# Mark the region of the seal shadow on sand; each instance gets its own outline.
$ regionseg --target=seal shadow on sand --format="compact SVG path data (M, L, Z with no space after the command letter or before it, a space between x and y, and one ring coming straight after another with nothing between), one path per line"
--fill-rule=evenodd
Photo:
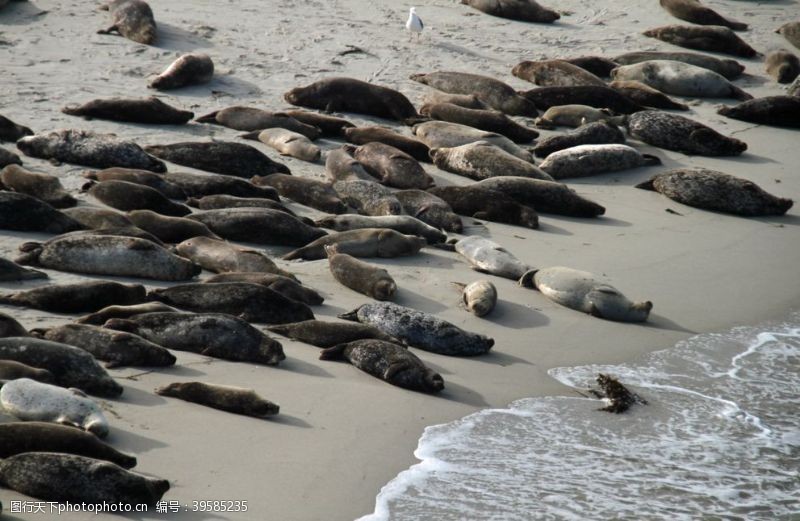
M4 25L27 25L38 21L39 17L48 14L48 11L41 9L31 2L10 2L0 13L0 21Z
M119 398L114 401L117 402L142 406L154 406L166 404L167 400L156 394L128 386L125 386L123 394Z
M684 327L665 317L651 312L647 322L640 323L639 326L648 328L661 329L676 331L687 333L694 335L699 334L697 331L694 331Z
M407 288L399 288L393 301L396 304L428 313L436 314L449 308L438 300L434 300Z
M539 327L543 327L549 324L550 320L546 315L525 305L519 304L506 300L498 300L495 309L488 315L484 319L498 326L511 329L529 329Z
M147 437L129 430L124 429L112 424L107 442L117 447L118 449L130 454L137 455L158 448L168 447L170 445L156 439Z
M442 399L460 403L474 407L486 408L490 406L483 396L475 391L461 385L445 381L445 388L439 393L433 396Z
M196 34L174 25L157 20L157 38L155 43L152 47L168 50L173 50L185 52L192 52L199 49L209 48L215 46L211 42Z
M238 78L231 74L218 74L215 72L213 79L207 83L170 90L169 95L178 98L199 98L204 105L208 104L209 93L216 98L231 98L231 105L235 102L234 98L241 96L259 96L263 95L262 89L255 84ZM162 72L163 69L153 73L152 77ZM148 79L152 78L148 75Z
M265 419L265 421L271 424L288 426L302 428L313 428L313 426L301 418L294 416L285 414L281 411L279 414Z
M295 357L288 357L278 365L276 369L288 371L305 375L317 377L331 378L334 376L324 369L316 365L299 359ZM312 346L310 348L316 348Z

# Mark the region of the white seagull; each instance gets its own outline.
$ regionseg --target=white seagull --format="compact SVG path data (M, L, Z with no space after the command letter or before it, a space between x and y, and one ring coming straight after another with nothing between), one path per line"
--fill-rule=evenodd
M416 14L415 7L411 7L410 10L408 19L406 23L406 29L412 33L416 33L420 35L424 27L424 25L420 17Z

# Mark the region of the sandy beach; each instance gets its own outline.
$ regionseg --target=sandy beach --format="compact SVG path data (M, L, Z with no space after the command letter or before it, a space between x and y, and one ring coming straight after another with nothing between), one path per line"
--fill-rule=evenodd
M717 115L716 108L733 100L682 98L692 109L682 114L748 143L748 151L734 159L688 156L629 141L640 151L659 156L664 165L569 181L570 188L607 208L603 218L581 219L541 214L539 231L464 218L464 234L490 237L533 267L567 266L600 274L633 300L651 300L655 306L647 324L614 323L567 309L512 281L475 273L457 253L426 248L416 257L369 260L387 269L398 283L397 303L429 313L496 340L490 354L475 358L455 358L414 350L417 355L445 378L445 390L436 397L395 388L344 363L320 361L318 348L279 337L288 358L277 367L228 362L177 351L177 365L164 370L118 369L110 371L126 389L118 400L102 400L112 427L107 442L138 457L137 472L169 479L172 487L163 499L191 507L194 500L247 500L247 513L154 513L127 516L133 519L349 520L372 513L379 488L416 461L412 453L425 426L451 421L483 408L503 407L516 399L574 392L546 375L552 367L626 362L689 337L774 318L800 308L800 211L796 205L783 217L744 218L691 208L633 186L670 167L702 166L752 180L774 195L800 200L798 131L743 122ZM154 47L94 32L108 25L108 15L92 2L37 0L10 4L0 11L0 114L40 132L72 127L112 133L143 145L213 138L238 141L239 131L199 123L160 127L75 118L59 112L64 105L102 97L150 95L146 78L161 71L181 53L198 50L211 55L218 74L210 84L157 94L161 100L199 115L236 104L275 110L286 108L283 92L329 76L349 76L400 90L418 107L428 88L409 79L409 74L442 70L473 72L498 78L521 90L534 87L509 73L518 61L680 48L640 35L645 29L679 22L651 1L544 2L564 15L553 25L530 24L490 17L451 0L424 1L415 5L426 26L420 42L411 41L403 28L410 4L381 0L187 2L150 0L160 31ZM155 387L185 379L248 387L281 406L281 414L268 421L238 416L155 395ZM781 47L800 53L773 31L800 13L797 1L754 2L713 0L704 3L752 27L739 35L763 54ZM313 308L316 318L331 319L369 300L336 283L324 261L277 262L327 298L324 305ZM460 294L453 282L465 283L489 277L500 292L497 309L485 319L475 317L459 306ZM23 167L55 175L85 204L100 205L79 192L86 168L23 157ZM766 75L761 59L737 59L748 68L735 84L756 97L782 94L784 88ZM0 305L28 329L66 323L74 317ZM260 143L249 142L299 175L324 179L324 166L281 156ZM46 235L1 231L0 256L13 259L21 242L46 239ZM134 279L86 276L46 270L54 284L92 279L130 281ZM423 165L438 185L468 184L470 180ZM409 129L385 120L344 113L353 123L386 125L410 135ZM32 519L28 514L6 514L10 501L25 497L3 488L5 519ZM48 282L0 283L1 292L32 288ZM60 519L119 519L108 515L70 513ZM316 218L322 213L288 202L298 214ZM337 149L341 141L321 140L324 150ZM276 258L290 248L266 247ZM192 171L169 163L169 171ZM144 280L148 288L166 285Z

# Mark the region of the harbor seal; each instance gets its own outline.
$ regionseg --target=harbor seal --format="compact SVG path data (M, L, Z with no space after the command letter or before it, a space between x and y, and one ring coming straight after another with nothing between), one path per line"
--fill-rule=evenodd
M186 194L183 189L179 186L166 180L163 175L144 170L121 168L111 168L98 171L87 171L82 175L87 179L101 182L115 180L128 182L147 186L156 190L169 199L186 199Z
M130 237L114 236L59 236L44 243L26 243L22 246L24 254L16 261L21 264L32 265L63 271L101 275L125 276L158 280L175 281L188 280L199 274L201 268L193 263L170 252L164 248L148 240Z
M715 156L738 156L747 149L747 144L735 138L727 137L700 123L685 117L660 111L652 110L631 115L626 122L629 135L653 146L684 153L688 155Z
M371 257L392 258L402 256L416 255L422 247L426 245L425 239L415 236L407 235L388 229L372 229L366 228L334 233L316 240L303 247L293 251L283 256L283 260L293 260L297 259L314 260L328 258L324 246L336 244L338 252L347 254L357 257Z
M381 301L392 299L398 286L387 270L369 264L347 254L338 253L336 244L324 247L328 256L329 268L334 278L343 285L359 293Z
M751 181L704 168L679 168L660 173L649 180L636 186L637 188L656 191L682 204L703 209L749 217L760 216L783 215L794 205L792 200L774 196L768 193Z
M486 336L466 331L446 321L429 314L388 302L365 304L347 313L341 314L339 318L350 320L372 325L414 347L435 353L452 356L475 356L487 353L494 344L494 340Z
M304 303L308 305L320 305L324 302L324 298L316 291L301 284L297 281L284 276L270 273L256 272L230 272L216 275L204 280L203 283L236 282L244 282L258 284L269 288L293 300Z
M557 12L542 6L534 0L461 0L461 4L468 5L473 8L490 15L515 20L539 23L550 23L554 22L560 18L560 14Z
M337 181L332 184L333 188L341 200L360 214L371 216L382 216L401 215L404 211L402 205L393 192L384 186L379 184L370 176L372 180L364 180L358 179Z
M584 312L603 319L626 322L642 322L646 321L653 306L651 302L632 302L615 288L607 284L591 273L564 267L550 267L542 269L529 271L519 281L520 286L536 288L547 298L568 308Z
M112 318L104 323L104 327L112 330L125 331L139 336L164 348L197 353L206 356L233 361L248 362L269 365L276 365L285 358L282 345L242 319L226 314L212 313L153 312L134 315L126 319Z
M551 153L539 166L556 179L584 177L641 167L660 165L661 161L658 157L648 154L643 154L628 145L620 144L594 144L590 145L581 145Z
M542 61L523 61L514 66L511 72L514 76L540 86L571 86L586 85L605 86L605 82L593 74L577 66L562 60L544 60Z
M459 233L463 230L463 225L460 218L453 210L448 203L437 196L421 190L403 190L395 193L398 199L407 213L434 227L452 232Z
M145 98L124 98L118 97L92 100L81 105L68 105L62 108L62 112L69 115L78 116L88 119L99 119L115 121L148 124L181 125L186 123L194 117L193 112L182 110L171 106L153 96Z
M58 177L46 174L29 171L17 165L10 165L3 168L0 172L0 185L6 189L32 196L56 208L65 208L72 207L77 204L77 200L64 189Z
M155 390L156 394L175 398L228 412L261 418L275 415L279 413L279 405L264 399L251 389L198 382L181 382L179 383L172 383Z
M284 212L297 218L297 214L287 207L271 199L261 198L252 198L238 197L225 194L214 194L196 198L188 198L185 203L189 206L203 210L210 210L228 208L237 208L248 207L265 208ZM256 176L255 179L262 183L267 176L263 178ZM288 176L294 179L304 180L306 179L293 176ZM270 174L273 175L286 175L284 174Z
M728 106L720 108L716 113L735 119L761 124L787 127L800 128L800 98L793 96L769 96L746 101L735 106Z
M0 312L0 337L20 337L29 336L28 331L13 317L4 313ZM9 378L0 378L0 380L7 379Z
M484 110L467 108L446 103L424 105L419 112L436 120L451 122L502 135L517 143L529 143L538 137L538 132L525 126L521 125L501 112L494 110Z
M196 237L208 237L214 239L221 239L203 224L197 221L180 217L165 216L150 210L136 210L128 213L128 217L133 221L136 226L155 236L160 240L166 243L178 243Z
M346 145L342 148L354 157L364 167L366 171L377 179L383 184L394 188L405 189L417 188L424 189L434 185L433 179L425 171L416 159L395 147L379 142L371 142L360 146Z
M284 112L273 112L251 107L241 106L232 106L205 115L197 118L197 122L217 124L236 130L255 133L253 139L258 140L258 134L261 130L281 128L303 135L311 141L321 136L321 130L315 126L303 123Z
M466 285L458 285L462 287L462 301L468 311L479 317L487 316L495 308L498 297L496 287L490 282L486 280L478 280Z
M290 199L298 203L327 213L340 214L348 212L348 208L330 185L314 179L283 174L272 174L264 177L256 176L251 181L258 186L269 186L273 188L282 196Z
M665 60L655 60L619 67L611 72L612 78L616 80L632 80L639 81L666 94L694 97L701 97L724 98L730 97L742 100L753 99L751 95L731 83L721 75L707 69L680 62Z
M178 217L185 216L191 213L191 209L182 204L171 201L160 192L147 186L118 180L110 180L93 184L88 191L89 195L103 203L113 208L124 211L141 210L150 210L159 214Z
M608 78L612 69L620 65L613 60L604 57L596 56L582 56L580 57L566 59L562 60L585 70L599 78Z
M302 246L326 234L324 230L306 224L295 217L284 212L263 208L228 208L194 213L187 217L205 224L213 232L227 240L242 241L263 244L293 246Z
M538 215L533 208L521 205L509 196L503 193L472 185L466 186L451 186L430 188L428 192L440 198L450 205L455 213L489 221L522 226L534 229L539 227Z
M29 452L56 452L82 456L109 461L127 469L135 467L137 462L135 457L118 451L111 446L101 441L95 436L89 433L63 425L45 422L33 421L0 424L0 458L6 458L19 454Z
M50 452L31 452L16 455L0 462L0 482L5 486L23 494L45 501L79 504L95 504L108 503L128 505L131 511L143 504L155 505L169 489L169 481L138 475L112 463L82 456Z
M0 282L7 282L28 280L48 278L48 274L41 271L25 268L7 259L0 257Z
M114 398L122 394L123 389L96 361L89 353L72 346L30 337L9 337L0 339L0 359L16 361L36 368L48 370L53 376L56 384L63 387L76 387L90 394L103 397Z
M538 115L537 106L520 95L509 85L499 80L486 76L461 72L439 71L438 72L414 74L410 75L411 80L427 85L433 88L450 94L473 95L486 104L509 115L534 117Z
M53 383L54 379L53 374L44 369L37 368L18 362L10 360L0 360L0 381L9 381L23 378L27 378L44 383ZM29 334L23 329L23 337Z
M116 211L97 207L79 206L63 210L63 214L78 223L79 229L84 228L91 230L96 230L133 227L134 225L126 215Z
M695 26L669 25L647 30L641 33L645 36L658 39L662 41L683 47L692 49L729 54L749 58L754 57L759 53L735 34L731 29L721 26Z
M769 53L765 60L765 68L767 73L779 83L790 83L800 75L800 59L792 53L782 49Z
M424 142L428 145L431 150L438 148L452 148L482 141L495 146L524 161L533 163L533 158L529 151L521 147L505 136L496 133L484 131L460 124L441 121L430 121L413 127L413 132Z
M645 109L641 106L622 94L607 86L585 86L553 87L540 87L522 92L520 94L543 111L553 107L564 105L584 105L601 109L608 109L617 114L631 114Z
M115 305L104 307L98 311L76 319L74 323L96 325L102 325L107 321L113 318L127 318L139 314L159 312L177 312L177 309L160 302L146 302L146 303L131 305Z
M313 144L309 138L299 133L282 128L270 128L259 131L256 131L240 136L245 139L256 140L276 150L282 155L296 158L305 161L313 163L319 161L321 154L321 150L317 145Z
M113 368L130 366L145 367L162 367L175 365L176 357L162 347L136 335L120 331L113 331L93 325L79 324L65 324L57 327L35 331L41 332L44 339L77 347L91 354L95 358L106 362L105 368Z
M624 117L620 116L614 116L613 112L608 109L597 109L588 105L572 104L551 107L545 111L543 115L536 120L537 127L547 129L554 129L558 126L566 126L576 128L586 124L601 121L607 121L613 124L620 124L624 121Z
M707 69L717 73L729 80L733 80L741 76L745 68L741 63L731 59L721 59L704 54L688 52L637 51L623 54L613 58L620 65L630 65L646 61L659 60L668 60L686 63Z
M210 284L198 283L181 284L166 288L151 290L148 294L149 299L163 302L169 305L199 313L223 313L237 316L249 322L265 323L270 324L295 322L314 318L314 314L307 305L290 299L271 289L257 284L231 282Z
M382 340L387 342L400 343L399 340L370 325L348 322L329 322L318 320L308 320L295 323L267 326L269 331L318 347L326 348L363 339L373 339Z
M382 228L391 229L406 235L415 235L425 238L429 245L446 241L446 234L414 217L406 215L376 216L366 216L351 214L334 216L327 216L316 221L317 226L338 231L344 231L368 228Z
M797 48L800 49L800 21L792 21L794 22L789 22L783 25L777 30L775 32L782 35L785 39Z
M23 421L43 421L75 427L91 433L100 438L105 438L109 431L109 425L99 405L78 389L68 389L26 378L21 378L6 383L0 390L0 404L6 412Z
M677 102L673 100L658 90L651 87L639 81L631 80L617 80L609 83L609 86L615 90L627 96L642 106L654 108L687 111L689 110L688 105Z
M444 387L444 380L440 375L428 367L415 355L406 348L394 343L373 339L362 339L328 348L321 352L320 359L325 360L331 360L344 359L357 368L375 377L402 388L428 393L439 393Z
M435 90L433 90L426 93L423 99L423 105L445 103L453 104L461 107L484 110L492 108L482 101L474 94L452 94Z
M552 136L539 141L533 151L536 156L543 158L557 151L581 145L596 144L610 144L615 143L620 144L625 143L625 137L623 132L615 125L604 120L579 126L578 128L565 134Z
M175 247L175 251L180 255L188 259L207 270L217 273L236 272L258 272L278 274L296 280L294 275L278 267L264 252L237 246L226 241L205 237L195 237L184 241Z
M328 179L333 183L340 181L351 181L355 180L366 181L374 181L374 178L365 170L363 165L356 160L342 148L329 151L326 156L325 168Z
M15 142L24 137L34 135L33 130L28 127L18 124L4 116L0 115L0 141Z
M50 285L14 293L0 295L0 303L10 305L27 307L60 313L74 313L95 311L110 305L130 305L144 302L146 293L144 286L137 284L128 285L109 281L92 281L57 285Z
M454 248L471 266L476 271L514 280L518 279L531 268L522 262L500 245L486 238L475 236L471 236L455 241Z
M9 165L22 165L22 161L19 156L0 146L0 168L3 168Z
M214 65L212 60L207 54L201 53L188 53L180 56L174 61L161 73L150 81L147 86L154 89L161 90L168 90L175 89L187 86L204 84L210 81L214 74Z
M284 100L293 105L323 110L327 112L351 112L396 120L409 125L419 121L419 116L416 110L409 100L400 92L389 88L372 84L352 78L340 77L334 77L317 81L307 86L294 88L284 94Z
M479 141L455 147L444 147L432 149L431 156L436 166L442 170L460 175L475 180L480 180L498 176L513 176L547 180L553 180L551 176L532 163L521 159L487 142Z
M345 119L329 115L311 111L301 110L284 110L282 112L307 125L318 128L321 132L320 137L340 137L345 134L347 129L356 127L353 123Z
M530 178L511 176L501 176L480 181L476 186L502 192L510 196L522 205L534 208L541 213L549 213L574 217L583 217L588 218L600 216L606 212L604 207L579 195L573 190L561 183Z
M117 138L114 134L99 134L91 131L68 129L44 134L39 134L21 138L16 144L17 148L28 156L103 169L113 167L121 167L147 170L159 173L167 171L165 164L147 153L135 143Z
M99 9L108 10L112 19L112 23L108 28L97 31L97 34L108 34L115 32L128 39L141 44L150 45L155 42L157 34L156 22L151 7L144 0L113 0L107 4L103 5Z
M660 0L660 4L665 10L676 18L696 24L701 25L723 26L738 31L744 31L748 29L748 25L743 23L728 19L715 11L703 5L698 0Z
M358 145L365 145L372 142L376 142L385 144L400 150L409 155L418 161L430 162L429 154L429 147L424 143L409 136L405 136L387 128L375 126L370 126L366 127L354 127L344 129L344 135L346 140L351 143Z
M288 167L271 159L252 146L241 143L222 141L213 142L182 142L164 145L154 145L146 146L145 150L150 154L173 163L210 172L249 179L256 175L267 175L278 172L287 174L291 173Z
M200 197L221 194L239 197L246 197L271 199L278 202L279 198L277 191L269 187L259 187L246 180L228 175L191 173L185 172L169 172L164 175L164 179L182 189L187 197Z

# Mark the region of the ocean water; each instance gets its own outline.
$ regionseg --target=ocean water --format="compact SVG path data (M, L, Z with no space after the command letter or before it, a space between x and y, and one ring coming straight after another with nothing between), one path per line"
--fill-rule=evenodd
M557 368L550 371L551 376L579 390L592 386L598 372L613 374L650 403L619 415L598 411L604 402L579 396L521 399L504 409L485 409L454 422L425 428L414 455L422 462L401 473L383 488L377 498L375 512L361 521L444 520L800 520L800 312L784 321L734 329L727 333L697 335L667 350L652 353L632 364Z

